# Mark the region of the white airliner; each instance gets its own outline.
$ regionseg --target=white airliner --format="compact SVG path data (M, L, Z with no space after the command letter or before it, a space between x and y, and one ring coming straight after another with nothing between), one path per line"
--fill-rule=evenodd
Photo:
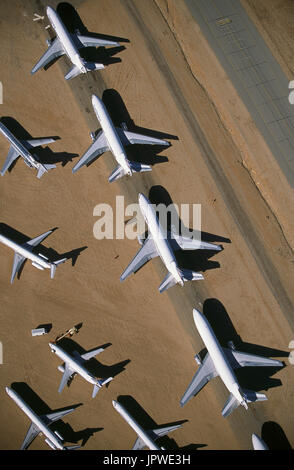
M195 360L200 366L187 389L180 402L181 406L185 405L189 400L201 390L203 386L213 378L219 376L222 380L230 393L229 397L222 411L222 415L226 417L240 405L248 409L247 403L251 402L268 400L266 395L249 390L242 390L232 369L249 366L261 366L280 367L284 364L277 360L270 359L263 357L242 352L236 351L233 345L228 348L222 348L217 339L210 325L204 315L197 310L193 308L193 315L195 324L208 352L202 362L198 355L195 356Z
M147 447L151 450L164 450L164 448L161 448L156 445L155 440L159 438L164 436L170 432L181 427L181 424L177 425L169 426L164 427L147 431L145 431L122 405L118 402L113 399L112 403L115 409L125 420L133 429L137 433L138 437L136 440L132 450L141 450L145 447Z
M13 389L6 387L6 392L30 419L31 423L20 450L25 450L41 432L46 437L45 441L53 450L72 450L80 447L79 445L69 446L64 446L62 436L56 431L51 431L49 427L52 423L63 418L66 415L75 410L73 408L62 411L53 412L39 416L37 415Z
M37 177L39 178L46 172L51 169L56 168L56 165L48 164L43 164L39 161L37 156L36 156L31 153L31 148L39 146L49 144L56 140L52 138L48 138L25 140L19 141L6 127L3 123L0 123L0 132L7 138L11 145L6 159L0 173L3 176L13 163L19 156L23 157L25 164L30 167L37 169Z
M54 353L64 361L64 365L58 366L58 370L60 370L63 374L63 376L59 387L58 392L61 393L65 385L70 382L73 378L75 374L78 374L84 378L85 380L94 385L92 396L93 399L97 394L101 387L111 381L114 377L110 377L104 380L99 380L91 374L88 371L84 366L84 363L105 350L103 348L99 348L81 355L75 351L73 357L69 354L63 349L55 343L49 343L52 352Z
M22 244L19 244L15 242L1 234L0 235L0 242L1 242L15 251L11 279L12 284L16 275L22 267L26 259L29 259L32 263L33 266L41 270L50 269L51 278L54 278L56 267L67 260L67 258L63 258L57 261L51 262L41 253L37 254L33 252L33 248L40 244L43 240L53 232L53 229L47 232Z
M98 120L102 128L96 138L91 134L93 142L85 153L73 168L72 171L74 173L84 165L88 165L93 159L109 150L113 153L118 165L114 170L109 177L109 183L127 175L131 176L135 172L144 172L152 170L151 166L128 160L124 147L131 144L146 144L170 146L169 142L162 139L158 139L129 131L123 128L116 128L111 119L102 100L95 95L92 95L92 104Z
M46 12L49 20L56 34L56 37L53 41L47 40L48 49L33 68L30 74L33 74L44 67L54 59L66 54L73 64L72 69L65 75L65 79L68 80L77 76L82 73L86 73L89 71L103 69L104 65L100 63L87 62L79 54L78 50L84 47L117 46L119 46L119 43L111 41L83 35L76 33L69 33L55 10L47 5Z
M184 237L173 233L171 237L164 231L149 200L144 195L140 193L138 198L140 209L148 227L148 236L145 241L139 238L139 243L143 245L119 279L123 281L132 273L140 269L146 262L155 257L159 256L168 270L168 273L159 287L159 291L162 292L178 283L183 286L185 281L199 280L203 278L202 274L189 270L179 268L172 249L176 250L180 249L187 250L205 249L208 250L222 250L221 246L216 245L209 243Z

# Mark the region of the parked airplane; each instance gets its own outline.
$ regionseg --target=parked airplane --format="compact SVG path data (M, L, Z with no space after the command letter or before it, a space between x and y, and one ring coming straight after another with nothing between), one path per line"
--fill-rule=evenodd
M53 422L62 419L66 415L75 410L73 408L62 411L53 412L38 416L13 389L6 387L6 392L30 419L31 423L20 450L26 450L35 438L36 438L38 434L43 433L45 437L45 441L53 450L71 450L81 447L78 445L68 446L64 446L62 436L56 431L51 431L49 427Z
M198 355L195 356L195 360L200 366L187 389L180 402L181 406L185 405L192 397L197 394L206 383L213 378L219 375L226 386L230 393L229 397L222 411L222 415L226 417L240 405L248 409L247 403L251 402L268 400L266 395L249 390L242 390L233 371L235 368L250 366L263 366L280 367L284 364L277 360L269 359L264 357L236 351L233 345L229 344L230 348L222 348L206 318L197 310L193 308L193 315L195 324L208 352L202 362Z
M63 258L54 262L50 262L45 256L41 254L37 254L33 252L33 248L40 244L45 238L53 232L53 229L47 232L22 244L19 244L15 242L1 234L0 235L0 242L13 249L15 253L14 258L11 279L12 284L16 275L22 267L26 259L32 260L32 265L40 270L44 270L45 268L50 269L51 278L54 278L56 267L67 260L67 258Z
M265 443L257 434L252 434L252 442L254 450L269 450L268 446Z
M114 171L109 175L109 183L127 175L131 176L135 172L140 172L151 171L151 166L135 162L129 161L123 147L132 144L145 144L170 146L167 141L128 131L124 128L115 128L104 104L96 95L92 95L92 104L98 120L101 125L102 129L95 139L93 132L91 135L93 142L89 148L73 168L72 171L74 173L84 165L88 165L93 159L109 150L113 153L118 164Z
M83 35L77 32L75 34L69 33L55 10L47 5L46 12L49 20L56 34L56 38L53 40L47 40L48 48L41 58L33 68L31 74L37 72L40 68L44 67L54 59L66 54L73 64L72 69L65 75L65 79L68 80L77 76L82 73L86 73L89 71L103 69L104 65L100 63L86 62L77 51L83 47L117 46L120 44L116 42Z
M48 138L25 140L19 141L6 127L3 123L0 123L0 130L3 135L8 139L11 145L6 159L4 165L1 170L0 173L2 177L12 164L19 156L23 157L25 164L30 167L38 170L37 177L39 178L46 172L51 169L56 168L56 165L48 164L43 164L39 161L37 156L34 156L31 152L31 148L39 146L49 144L56 140L52 138Z
M187 250L205 249L208 250L222 250L220 246L205 242L195 240L178 235L176 233L166 234L157 218L156 213L149 200L144 195L140 193L138 198L140 209L148 227L148 236L145 241L139 238L139 242L142 246L129 265L120 277L120 281L124 280L132 273L138 271L147 261L159 255L168 271L168 273L159 287L159 291L162 292L178 283L183 286L185 281L198 280L203 279L202 274L189 270L179 268L173 253L172 249L176 250L180 249Z
M85 380L94 385L92 396L93 399L97 394L101 387L111 381L114 377L109 377L104 380L99 380L91 374L88 371L84 366L84 363L98 354L105 350L103 348L99 348L81 355L75 351L73 357L69 354L63 349L55 343L49 343L52 352L57 354L64 362L64 364L58 367L58 370L62 372L63 376L59 387L58 392L61 393L65 385L71 381L76 373L83 377Z
M123 405L113 399L112 403L115 409L125 420L133 429L137 433L138 437L132 449L133 450L140 450L147 446L151 450L164 450L164 448L158 447L154 441L159 438L167 434L172 431L181 427L181 425L168 426L157 429L146 431L144 430L123 406Z

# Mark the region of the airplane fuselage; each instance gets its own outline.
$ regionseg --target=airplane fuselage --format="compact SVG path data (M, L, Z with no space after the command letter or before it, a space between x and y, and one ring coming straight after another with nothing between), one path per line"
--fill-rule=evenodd
M26 164L31 167L38 168L39 168L40 164L36 159L21 142L17 139L15 137L6 127L4 124L0 123L0 130L3 135L7 138L13 147L19 154L19 155L23 157Z
M167 239L167 235L161 226L160 222L157 218L156 213L150 202L144 195L140 193L139 196L139 203L142 214L145 220L152 238L156 246L158 253L160 257L167 269L182 286L184 282L179 274L178 267L175 257Z
M6 387L6 392L28 417L39 429L47 438L50 442L56 449L63 450L64 448L62 442L44 423L40 418L24 401L15 391L8 387Z
M52 343L49 343L52 352L56 353L59 358L70 367L73 371L73 373L75 372L81 376L88 382L94 385L97 384L97 379L91 374L87 371L87 369L82 366L79 361L75 360L74 358L61 348L57 345Z
M108 144L116 160L130 176L132 173L124 148L119 137L115 127L103 102L96 95L92 95L92 104L95 112L103 131L106 138Z
M198 310L194 309L193 312L194 321L198 331L204 343L211 358L218 373L228 390L234 395L238 402L245 405L244 399L240 391L240 386L234 373L224 352L209 323L205 318Z
M125 420L133 429L136 433L142 440L150 450L162 450L155 443L148 435L144 430L135 420L121 404L114 400L112 402L115 409Z
M23 246L15 242L1 234L0 235L0 242L4 244L20 255L32 261L33 266L37 267L39 269L51 269L51 263L47 261L42 257L32 252L31 249L26 248Z
M50 22L56 34L63 46L64 50L69 58L70 58L71 62L75 65L80 69L82 73L86 73L87 71L83 60L80 55L76 46L70 34L67 30L59 16L57 12L52 8L49 5L46 10L47 15Z

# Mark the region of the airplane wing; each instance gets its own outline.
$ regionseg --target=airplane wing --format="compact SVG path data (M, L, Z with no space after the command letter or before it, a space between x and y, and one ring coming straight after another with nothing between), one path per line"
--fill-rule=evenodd
M55 139L51 138L45 138L37 139L37 138L35 139L27 140L23 140L22 143L29 149L33 147L36 147L48 144L55 142Z
M29 245L34 247L41 243L43 240L53 232L53 230L50 230L45 233L41 234L41 235L34 238L26 242L25 245Z
M183 426L180 423L179 425L175 425L167 426L156 429L155 429L148 431L149 436L155 440L156 439L160 437L164 436L169 433Z
M29 428L21 447L20 450L25 450L37 436L40 432L40 429L32 422Z
M95 140L84 154L73 168L72 171L74 173L84 165L86 165L90 163L94 158L100 155L109 150L110 150L107 140L103 131L101 130Z
M213 362L209 354L207 353L202 363L198 369L187 389L180 401L180 405L183 406L207 384L210 380L218 375Z
M26 259L25 257L17 253L15 253L14 256L12 272L11 277L11 281L10 279L11 284L12 284L14 280L17 273L18 273Z
M68 381L71 376L74 372L74 370L73 370L69 367L67 363L65 363L65 368L62 379L61 380L60 385L58 391L60 393L61 393Z
M98 348L94 350L83 354L80 356L83 360L87 361L93 357L104 351L104 348Z
M40 416L40 418L44 421L46 425L50 425L52 423L61 419L66 415L70 413L75 410L75 408L71 408L66 410L53 412Z
M19 153L15 150L13 146L11 145L7 156L4 164L0 172L2 176L4 175L7 170L18 157L19 155Z
M61 41L57 38L54 39L54 40L31 71L31 74L33 74L39 70L39 69L44 67L54 59L65 54Z
M76 34L78 35L71 35L75 38L77 38L80 43L81 44L77 44L78 48L85 47L90 47L113 46L117 46L121 45L117 42L97 38L83 35Z
M271 359L264 357L237 351L231 349L223 348L228 358L231 365L234 369L241 367L254 366L262 366L279 367L284 366L282 362L278 360Z
M159 139L141 134L128 131L121 128L116 128L116 129L123 144L123 145L138 144L142 144L161 145L168 146L171 144L163 139Z
M174 229L172 229L169 240L171 243L173 249L176 250L182 249L183 250L199 250L197 249L214 250L218 251L223 250L221 246L206 242L201 240L201 237L199 240L193 238L185 237L176 233Z
M154 241L150 238L147 238L144 244L143 245L137 253L131 262L122 274L120 278L120 282L126 279L131 273L135 272L143 266L146 262L155 257L159 255L158 254Z

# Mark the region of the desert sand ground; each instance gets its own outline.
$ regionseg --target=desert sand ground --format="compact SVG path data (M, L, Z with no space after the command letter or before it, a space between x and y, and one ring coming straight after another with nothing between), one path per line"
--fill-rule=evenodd
M4 387L12 383L32 407L41 413L72 405L83 404L65 418L60 430L67 441L84 443L83 449L130 449L135 439L134 432L113 409L111 400L119 398L145 427L186 420L182 427L162 441L165 448L250 449L252 432L263 436L271 448L294 446L294 420L292 410L294 371L288 360L289 342L294 338L292 220L287 221L292 195L261 136L237 95L230 101L234 89L182 1L110 0L73 1L69 4L49 3L67 18L81 21L88 31L129 39L113 57L121 59L102 70L65 82L64 75L70 67L67 58L61 58L48 69L31 76L29 71L45 50L48 33L44 28L48 22L32 22L34 12L44 14L46 1L4 1L0 28L1 44L0 55L3 90L2 119L19 131L21 126L34 137L53 135L61 137L45 154L58 161L58 152L81 155L91 143L89 133L100 127L91 106L91 94L101 95L118 120L178 137L170 140L172 146L157 154L137 148L130 151L154 162L153 172L109 184L107 178L115 162L110 153L73 175L71 169L77 157L45 175L41 180L19 160L11 172L1 178L1 231L11 233L12 229L30 238L55 227L59 227L42 245L59 253L80 252L74 264L70 261L59 267L54 279L26 263L19 281L9 284L13 253L1 245L1 314L0 339L2 343L0 449L19 449L29 424L28 419L6 394ZM137 242L130 240L96 240L93 235L93 207L102 202L115 206L116 195L123 195L128 203L137 201L138 192L142 192L154 202L197 203L202 204L202 230L210 235L209 239L223 245L223 251L208 259L195 252L179 256L180 265L204 272L205 280L174 287L162 295L157 290L165 271L159 260L154 260L123 283L118 282L120 275L138 248ZM285 361L284 369L250 371L239 375L243 387L266 391L269 401L250 405L249 411L239 408L225 420L220 412L228 394L219 378L213 381L182 409L178 402L196 370L193 355L204 347L192 320L192 307L203 309L223 345L232 338L237 347L262 353L271 347L270 355ZM60 396L57 391L61 375L57 368L61 361L50 353L48 342L70 327L82 322L80 333L64 343L70 348L88 350L106 343L112 343L93 365L98 376L116 374L113 381L92 400L92 387L78 376ZM261 171L253 156L257 150L268 158L267 178L258 186L252 177L252 170ZM283 53L283 42L275 43L279 31L272 20L270 35L278 60L289 60L289 55ZM51 322L53 326L48 336L31 338L31 328ZM249 1L243 2L263 34L266 26ZM43 438L37 437L30 449L48 449ZM0 147L3 162L9 145L1 136ZM282 185L271 193L276 178ZM288 42L294 36L289 27ZM214 87L221 79L224 87Z

